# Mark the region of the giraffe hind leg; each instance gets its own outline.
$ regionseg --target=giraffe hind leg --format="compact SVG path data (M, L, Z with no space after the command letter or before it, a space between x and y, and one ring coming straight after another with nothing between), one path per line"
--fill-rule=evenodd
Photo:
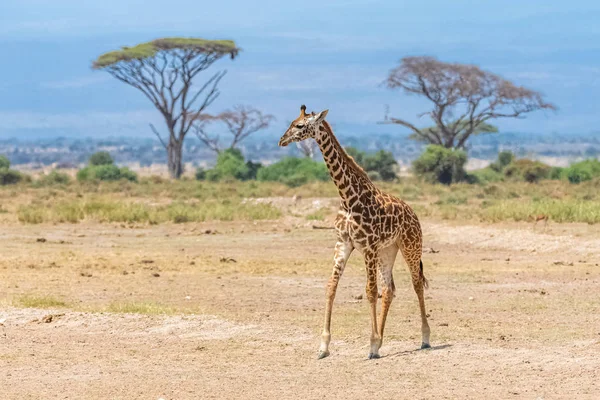
M409 268L411 275L413 286L418 298L420 310L422 326L421 328L422 332L422 341L421 348L423 349L430 348L430 328L428 324L425 304L424 299L424 288L428 288L428 282L423 273L423 266L419 250L419 256L412 256L408 254L403 249L403 256Z
M383 339L384 330L388 313L394 297L395 287L393 279L393 268L396 256L398 252L398 247L394 245L380 251L381 265L380 263L379 271L380 281L382 285L381 308L378 322L379 346L381 346Z
M380 358L379 353L379 349L381 346L381 335L380 337L377 321L377 302L378 298L377 283L377 274L381 267L381 259L376 252L365 252L364 255L367 275L366 296L370 306L371 331L369 359L375 359Z
M426 311L424 299L424 288L428 288L428 282L423 273L423 265L421 260L419 260L419 277L415 280L413 275L413 286L418 298L421 316L422 324L422 341L421 348L423 349L430 348L430 328L428 324Z

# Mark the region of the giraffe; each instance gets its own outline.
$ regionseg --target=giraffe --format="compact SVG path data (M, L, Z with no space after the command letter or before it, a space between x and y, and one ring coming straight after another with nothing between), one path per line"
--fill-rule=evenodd
M345 151L336 138L329 124L325 120L328 110L317 113L306 113L306 107L302 105L299 117L293 121L279 141L279 146L284 147L293 142L298 142L311 138L315 139L322 153L331 177L337 187L341 202L334 224L337 236L334 254L334 266L327 286L324 324L318 356L319 360L329 356L330 331L332 308L338 284L350 255L355 249L363 255L365 261L367 277L366 296L370 304L371 333L369 359L380 358L379 351L382 344L383 334L388 311L394 296L395 288L392 271L398 251L400 251L410 270L413 286L418 298L421 316L422 330L422 349L429 348L430 329L428 324L424 300L424 289L429 285L423 273L422 254L422 233L419 221L413 210L401 200L378 189L359 165ZM377 319L378 276L382 286L380 317Z

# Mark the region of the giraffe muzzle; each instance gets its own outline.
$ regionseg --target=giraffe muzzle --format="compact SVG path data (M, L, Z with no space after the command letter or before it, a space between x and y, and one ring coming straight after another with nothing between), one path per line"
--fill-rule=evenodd
M291 138L289 137L282 137L279 142L278 145L281 147L285 147L291 142Z

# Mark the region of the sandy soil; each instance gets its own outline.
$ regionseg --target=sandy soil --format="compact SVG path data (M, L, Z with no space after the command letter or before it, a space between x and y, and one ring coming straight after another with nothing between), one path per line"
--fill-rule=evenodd
M131 228L96 224L28 226L9 223L0 233L0 386L3 399L260 399L366 398L395 399L529 399L600 399L600 227L550 224L546 230L523 224L480 226L425 220L425 272L432 286L426 294L434 349L421 351L418 305L403 263L397 262L395 276L397 290L379 360L367 360L369 331L368 304L359 298L365 287L364 268L359 254L353 255L339 288L333 315L332 356L323 360L316 360L324 301L324 288L331 266L333 232L287 221L252 223L210 223ZM62 300L66 307L26 308L26 299ZM120 309L139 312L121 314Z

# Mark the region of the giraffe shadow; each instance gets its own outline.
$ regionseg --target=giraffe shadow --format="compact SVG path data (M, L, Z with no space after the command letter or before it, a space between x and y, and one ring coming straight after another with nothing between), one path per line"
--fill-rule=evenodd
M423 349L418 348L418 349L400 351L398 352L382 356L381 358L384 358L400 356L419 352L424 351L432 351L445 349L453 346L451 345L453 344L443 344L445 345L432 346L431 348Z

